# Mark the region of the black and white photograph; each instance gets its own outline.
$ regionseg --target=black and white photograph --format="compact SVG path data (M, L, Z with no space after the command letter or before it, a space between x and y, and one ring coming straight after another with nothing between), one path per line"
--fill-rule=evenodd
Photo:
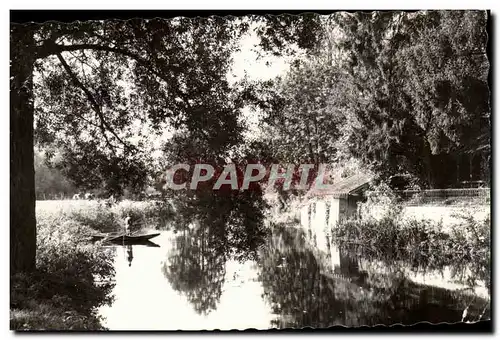
M10 252L9 322L11 331L177 331L360 328L446 324L468 326L492 322L491 264L492 108L492 16L489 10L402 10L195 12L183 11L135 12L127 17L118 11L71 20L61 18L22 19L26 11L10 10L9 38Z

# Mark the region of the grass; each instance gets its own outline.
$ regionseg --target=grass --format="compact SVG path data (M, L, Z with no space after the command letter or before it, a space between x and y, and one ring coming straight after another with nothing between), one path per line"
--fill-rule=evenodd
M37 201L37 217L38 223L57 223L62 221L73 220L100 232L107 232L120 230L123 226L125 217L130 215L130 221L133 231L140 229L164 229L167 223L173 216L173 210L168 202L150 201L135 201L125 200L110 207L99 201L71 200L65 200L63 201Z
M48 304L41 304L35 303L22 310L16 309L12 310L10 314L10 328L17 330L97 330L102 328L99 318L95 316L90 317L76 313L73 311L68 311L64 308L58 308Z
M122 227L124 217L130 215L136 229L147 228L161 229L173 213L168 205L154 202L137 202L125 201L109 208L96 201L44 201L37 203L37 271L27 274L18 274L11 277L10 328L14 330L96 330L103 329L100 318L97 314L97 308L114 300L111 294L114 285L113 280L114 274L113 261L114 249L101 247L100 243L89 242L91 235L98 232L115 231Z

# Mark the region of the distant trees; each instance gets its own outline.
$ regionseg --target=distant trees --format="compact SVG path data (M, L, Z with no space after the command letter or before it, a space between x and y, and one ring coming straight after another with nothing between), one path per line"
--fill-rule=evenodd
M37 199L52 199L63 196L66 197L72 196L77 190L62 173L58 170L50 167L46 164L44 154L39 150L35 150L35 188Z

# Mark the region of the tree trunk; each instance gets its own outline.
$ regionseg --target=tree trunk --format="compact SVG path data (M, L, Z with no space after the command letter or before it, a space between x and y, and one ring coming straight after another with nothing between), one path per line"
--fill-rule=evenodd
M10 274L33 271L36 266L36 227L35 204L34 165L33 134L34 130L33 82L33 68L35 59L33 29L31 25L11 25L11 47L10 100L11 104L10 113Z
M432 164L432 159L431 161L432 153L431 148L428 141L427 141L424 136L423 147L423 155L424 170L423 168L424 173L423 174L427 183L427 188L428 188L432 189L433 187Z

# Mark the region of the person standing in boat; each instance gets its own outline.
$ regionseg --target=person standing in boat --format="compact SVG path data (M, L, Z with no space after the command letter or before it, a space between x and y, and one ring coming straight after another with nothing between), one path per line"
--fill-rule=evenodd
M126 235L130 235L131 234L130 225L130 217L128 214L127 217L125 219L125 225L124 223L125 233Z

